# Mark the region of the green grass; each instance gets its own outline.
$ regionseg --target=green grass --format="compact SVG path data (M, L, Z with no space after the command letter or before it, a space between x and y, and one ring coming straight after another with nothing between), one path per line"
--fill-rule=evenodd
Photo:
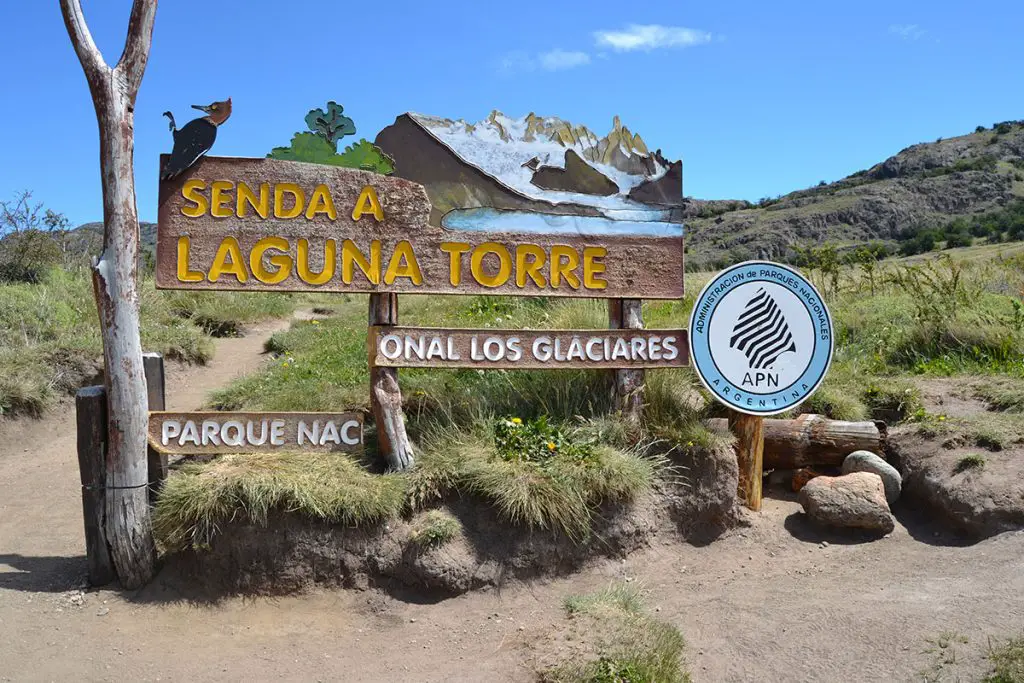
M597 592L568 598L565 604L569 624L562 635L565 648L572 653L561 662L540 672L540 680L561 683L685 683L691 679L682 658L686 640L675 626L654 618L647 613L639 588L634 585L617 585Z
M397 516L406 504L406 481L402 475L374 475L350 458L341 455L303 454L251 455L223 456L209 463L186 463L168 478L153 512L153 533L164 548L174 550L188 546L201 547L208 545L221 526L233 520L246 520L265 526L270 512L277 510L286 510L315 519L351 526L363 526Z
M979 454L968 454L959 459L954 470L956 473L960 473L973 470L979 470L983 469L986 463L985 457Z
M983 683L1024 683L1024 637L1017 637L996 645L990 645L988 658L993 665L994 671L983 679Z
M69 271L52 268L38 284L0 284L0 414L26 414L39 416L61 396L72 392L91 379L101 366L102 352L97 313L90 273L86 268ZM212 355L212 346L201 322L216 316L222 326L232 326L236 333L239 325L260 319L285 315L291 310L291 300L281 295L229 293L207 293L157 292L149 279L141 283L140 295L142 340L144 349L161 353L167 358L193 363L203 363Z
M975 387L974 395L988 403L991 409L996 411L1020 413L1024 412L1024 382L1010 378L996 378L982 383Z
M412 532L411 539L420 548L439 547L445 544L457 536L462 528L460 521L448 512L436 509L425 512L416 523Z

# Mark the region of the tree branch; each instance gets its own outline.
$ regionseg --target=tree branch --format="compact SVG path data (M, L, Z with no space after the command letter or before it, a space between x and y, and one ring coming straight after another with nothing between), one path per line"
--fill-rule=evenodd
M82 11L80 0L60 0L60 5L65 25L76 53L81 63L91 89L95 90L102 86L102 75L110 70L103 58L90 33Z
M157 6L157 0L134 0L129 20L126 41L124 50L115 69L123 75L128 90L127 95L130 101L134 100L139 88L149 55Z

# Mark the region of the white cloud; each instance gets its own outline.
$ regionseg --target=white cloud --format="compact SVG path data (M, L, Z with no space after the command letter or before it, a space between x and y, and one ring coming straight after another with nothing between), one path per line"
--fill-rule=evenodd
M926 34L927 31L916 24L895 24L889 26L889 33L897 36L905 40L917 40Z
M617 51L651 50L661 48L675 48L690 47L705 44L713 40L710 32L682 27L664 26L655 24L647 25L632 24L621 30L605 30L594 32L594 38L599 46L612 48Z
M589 64L592 60L588 53L580 51L569 51L558 48L546 52L535 54L524 51L516 51L508 53L501 58L498 65L499 71L505 74L513 74L534 71L539 68L548 71L556 71L570 69Z
M591 60L589 54L579 51L567 51L560 49L555 49L539 55L539 62L542 68L551 71L569 69L589 64Z

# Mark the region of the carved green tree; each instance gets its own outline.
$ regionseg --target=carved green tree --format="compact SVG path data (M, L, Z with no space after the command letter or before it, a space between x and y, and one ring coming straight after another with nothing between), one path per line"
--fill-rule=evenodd
M314 163L366 170L386 175L394 172L394 160L364 138L346 147L342 153L337 153L337 142L344 137L355 133L355 125L352 119L343 114L343 107L332 101L327 104L326 110L318 108L310 111L304 119L310 131L295 133L288 147L276 147L268 154L268 158Z
M356 130L354 121L343 114L344 107L333 101L328 101L326 110L318 108L310 111L304 119L309 129L327 141L333 149L337 148L337 143L342 137L355 134Z

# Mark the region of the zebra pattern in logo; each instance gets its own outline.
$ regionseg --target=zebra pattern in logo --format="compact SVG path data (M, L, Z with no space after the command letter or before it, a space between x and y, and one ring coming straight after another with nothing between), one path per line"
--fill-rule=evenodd
M749 300L734 326L729 348L735 348L744 353L751 369L771 369L776 360L784 353L797 351L790 327L777 303L764 288L759 288L753 297Z

